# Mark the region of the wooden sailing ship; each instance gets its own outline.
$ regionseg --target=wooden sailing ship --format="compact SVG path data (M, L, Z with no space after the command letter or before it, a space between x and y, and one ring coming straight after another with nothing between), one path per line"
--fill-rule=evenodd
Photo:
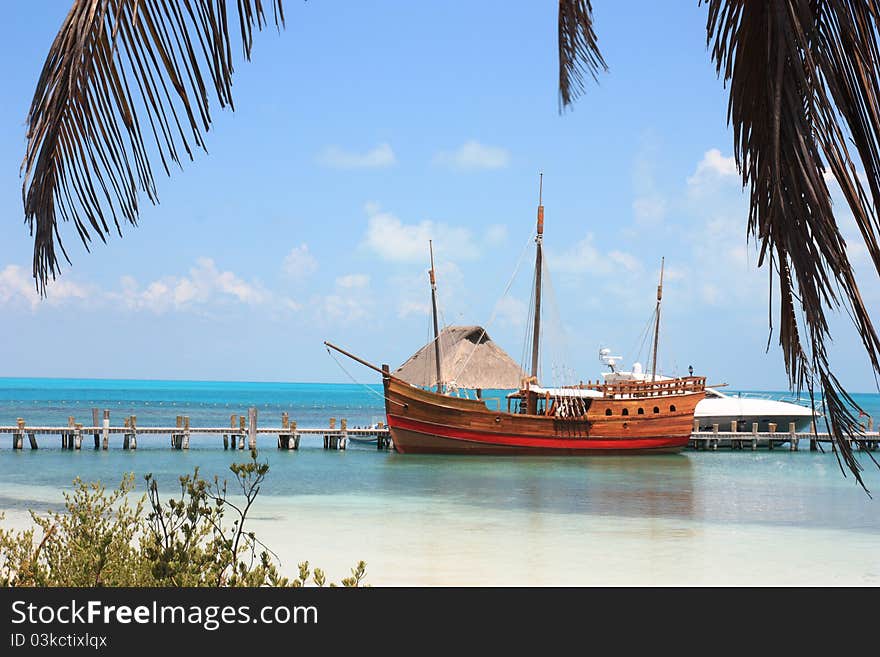
M435 338L436 390L427 390L409 383L392 373L386 364L380 368L330 343L325 344L382 374L387 422L395 449L402 453L561 455L676 452L684 449L690 437L696 405L705 396L705 378L693 376L633 381L608 382L546 389L538 384L543 226L544 208L539 199L537 219L535 281L535 303L530 376L523 377L519 390L507 395L507 409L490 409L485 400L465 398L451 394L442 383L436 313L436 288L432 257L430 276ZM655 359L660 312L655 330ZM658 288L658 312L662 291L662 281Z

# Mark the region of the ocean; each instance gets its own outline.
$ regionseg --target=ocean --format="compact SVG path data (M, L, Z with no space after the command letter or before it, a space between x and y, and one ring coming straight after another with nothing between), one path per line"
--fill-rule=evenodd
M273 435L260 435L259 458L271 466L252 515L253 529L280 558L282 571L293 575L300 560L322 568L336 582L360 559L367 561L367 582L375 586L520 585L879 585L880 575L880 472L867 453L858 454L871 498L828 452L793 451L686 451L680 455L583 457L462 457L400 455L353 442L346 451L323 450L320 438L303 437L300 451L278 451ZM357 427L384 420L380 387L351 384L272 383L0 378L0 425L11 425L21 416L30 424L66 424L69 415L88 426L92 408L110 409L114 426L133 413L140 427L173 425L177 415L190 415L192 425L227 426L231 414L246 414L250 405L258 408L260 426L278 426L284 411L302 427L325 427L331 417ZM229 476L229 463L246 459L249 453L223 449L220 436L193 436L188 451L171 450L168 436L139 436L137 451L121 450L121 436L112 436L109 451L94 450L89 436L80 451L62 451L57 436L39 436L40 450L11 450L11 435L0 435L0 507L6 514L5 526L22 527L29 522L27 511L59 510L75 476L114 487L126 472L135 472L139 493L143 493L143 474L152 473L167 496L176 493L177 477L198 467L204 477ZM862 394L855 398L871 416L880 417L880 395Z

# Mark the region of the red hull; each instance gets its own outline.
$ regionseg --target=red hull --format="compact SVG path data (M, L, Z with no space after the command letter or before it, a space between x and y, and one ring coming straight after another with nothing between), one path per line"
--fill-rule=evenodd
M533 438L511 435L488 434L430 424L388 415L388 424L395 449L401 453L469 454L481 455L563 455L677 453L687 446L690 436L645 438L621 439L559 439Z
M690 438L696 404L703 398L702 380L677 384L684 392L677 394L664 393L652 396L641 394L652 389L643 387L627 392L624 397L611 395L590 401L589 410L576 418L562 418L546 414L529 414L492 411L481 401L457 398L416 388L387 375L384 379L387 422L395 449L402 453L531 455L645 454L679 452L686 447Z

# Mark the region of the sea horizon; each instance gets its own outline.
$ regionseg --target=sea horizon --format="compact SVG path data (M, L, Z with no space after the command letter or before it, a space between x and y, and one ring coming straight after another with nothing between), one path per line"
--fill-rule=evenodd
M83 377L61 376L22 376L2 375L0 379L0 384L21 381L91 381L172 383L183 384L187 383L202 384L218 383L223 384L258 384L281 385L292 384L315 385L329 385L376 386L381 387L381 382L375 383L344 381L296 380L257 379L253 380L241 379L195 378L181 378L125 377ZM735 393L767 393L785 395L796 394L789 389L752 387L744 388L728 388L726 384L714 386ZM846 390L850 394L863 395L880 394L880 390ZM809 394L805 387L801 392L802 396ZM822 393L818 388L815 392L817 397Z

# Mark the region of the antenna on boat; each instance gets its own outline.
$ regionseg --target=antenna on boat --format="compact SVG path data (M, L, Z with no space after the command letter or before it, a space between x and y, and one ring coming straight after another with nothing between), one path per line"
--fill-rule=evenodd
M655 315L655 326L653 346L652 367L652 381L657 381L657 372L656 368L660 318L662 294L663 276L665 257L661 258L661 266L660 279L657 291L657 299Z
M536 246L535 287L535 303L533 336L531 370L531 377L537 377L540 330L541 300L541 290L542 284L541 280L542 270L542 248L544 217L544 208L542 204L542 193L543 173L539 173L539 202L537 212L537 233L535 238Z
M607 348L601 348L599 351L599 356L601 361L610 368L611 372L616 372L615 367L617 363L621 360L621 357L611 355L611 350Z
M443 385L441 374L440 349L439 341L438 320L436 297L436 284L433 255L432 240L429 240L430 261L431 265L429 272L429 276L431 289L434 341L434 350L436 367L437 389L437 393L442 392Z

